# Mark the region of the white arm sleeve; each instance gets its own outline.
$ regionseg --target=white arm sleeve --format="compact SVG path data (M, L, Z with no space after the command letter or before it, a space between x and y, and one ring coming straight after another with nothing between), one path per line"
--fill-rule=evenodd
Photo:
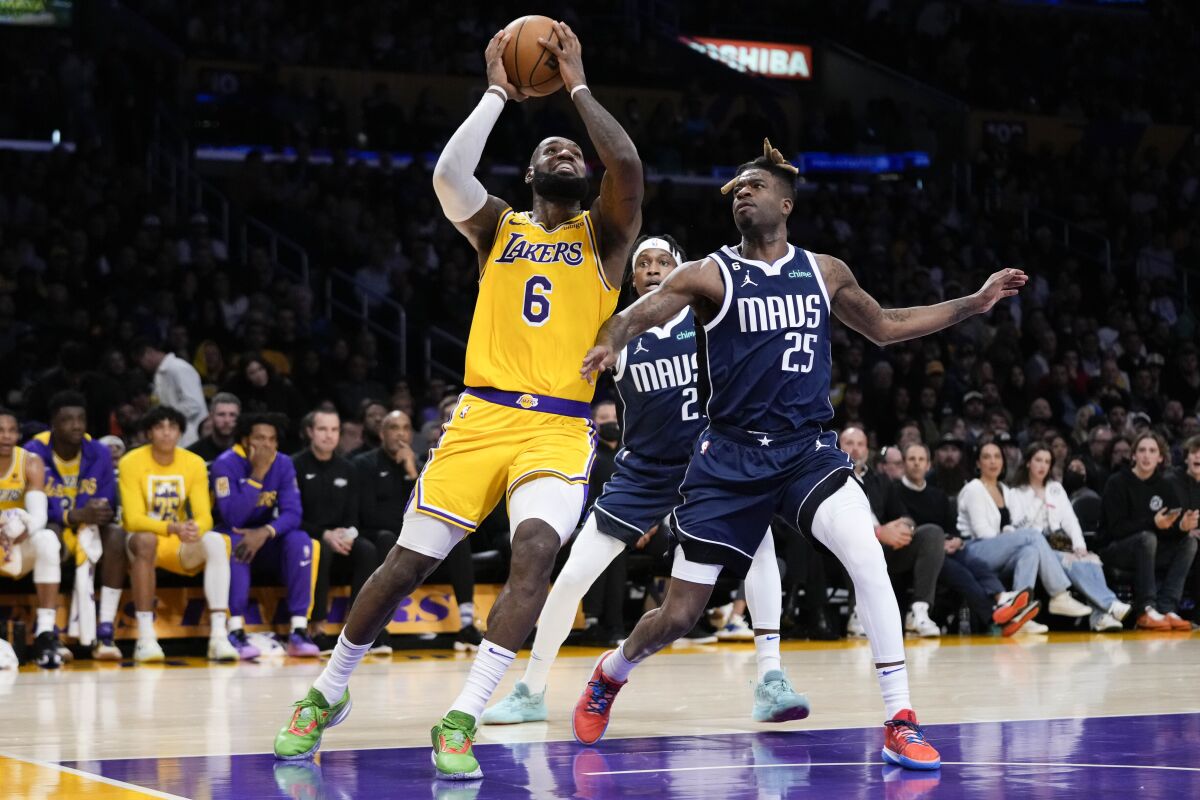
M46 494L42 491L36 490L29 490L24 493L25 508L30 518L28 529L31 534L46 528L48 517L48 502Z
M487 91L477 106L447 142L435 166L433 173L433 187L447 219L454 223L467 220L481 209L487 201L487 191L474 175L488 137L506 103L495 92Z

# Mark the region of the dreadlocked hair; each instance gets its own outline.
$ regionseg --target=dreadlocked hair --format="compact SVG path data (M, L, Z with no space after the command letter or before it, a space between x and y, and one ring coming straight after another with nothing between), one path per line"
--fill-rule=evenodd
M733 188L739 176L746 171L752 169L761 169L773 175L786 189L788 197L794 200L796 192L795 186L798 178L799 171L797 167L789 162L777 148L772 147L768 139L764 138L763 155L741 165L737 168L734 178L724 185L721 190L721 194L728 194Z

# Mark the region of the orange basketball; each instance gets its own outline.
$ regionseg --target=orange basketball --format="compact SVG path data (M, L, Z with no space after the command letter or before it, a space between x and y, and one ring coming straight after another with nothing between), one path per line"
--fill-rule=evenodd
M551 94L564 86L560 75L556 57L537 41L539 37L555 42L558 35L551 29L555 20L539 15L528 15L515 19L504 28L511 36L503 54L503 62L509 82L525 94L531 96L543 96Z

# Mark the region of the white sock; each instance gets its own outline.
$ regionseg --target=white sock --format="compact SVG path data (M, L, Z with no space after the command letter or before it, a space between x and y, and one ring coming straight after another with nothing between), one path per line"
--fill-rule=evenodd
M480 644L466 682L459 696L451 706L449 710L463 712L478 720L503 676L515 658L516 654L485 639Z
M754 636L759 679L762 680L766 673L773 670L781 670L780 637L778 633Z
M601 664L601 671L614 682L625 682L638 662L631 661L623 654L623 645L614 650Z
M154 615L152 611L138 611L136 614L139 640L156 640L156 635L154 625Z
M53 632L56 624L57 610L53 608L38 608L36 611L35 636L48 631Z
M230 633L244 629L244 616L235 615L228 618L228 629Z
M290 626L292 630L300 629L301 630L307 630L308 621L306 617L302 616L292 616L290 620Z
M877 668L876 671L883 698L887 718L892 720L899 711L912 708L909 692L907 672L905 663L888 667Z
M560 648L570 632L580 602L586 592L604 570L624 549L623 543L598 531L594 512L586 520L583 528L571 546L570 554L548 596L541 613L531 655L522 681L533 695L545 690L549 671L556 658Z
M99 618L99 623L114 623L119 606L122 589L102 586L101 591Z
M473 602L466 603L458 603L460 622L460 627L468 627L474 625L475 615L475 606Z
M321 675L312 684L326 699L331 706L340 701L345 692L352 672L371 647L372 643L357 645L350 642L343 633L339 635L338 641Z
M210 611L210 638L224 638L227 634L226 623L228 615L226 611Z

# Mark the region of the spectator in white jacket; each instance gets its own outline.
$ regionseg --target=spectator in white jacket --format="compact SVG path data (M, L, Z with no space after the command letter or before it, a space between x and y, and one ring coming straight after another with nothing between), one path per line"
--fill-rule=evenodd
M208 408L199 374L192 364L144 340L140 340L134 343L131 353L133 359L147 375L151 376L157 405L174 407L184 415L186 426L181 435L178 446L186 449L199 440L199 427L208 414Z
M1048 609L1050 613L1070 617L1090 616L1092 609L1072 597L1069 590L1071 582L1044 536L1038 531L1029 528L1017 529L1013 524L1011 490L999 480L1007 468L1002 451L998 445L989 442L980 447L977 463L979 477L969 482L959 493L957 527L966 544L967 553L982 560L1002 575L1013 574L1013 588L1032 588L1039 577L1050 598ZM1028 632L1042 632L1045 626L1031 622L1023 628Z
M1025 449L1023 462L1016 471L1013 488L1009 494L1012 518L1018 527L1039 530L1046 537L1072 584L1093 608L1090 621L1092 631L1122 630L1122 622L1132 607L1119 601L1106 582L1100 557L1088 551L1081 527L1065 489L1058 481L1049 479L1054 463L1054 456L1049 447L1041 443L1033 443Z

